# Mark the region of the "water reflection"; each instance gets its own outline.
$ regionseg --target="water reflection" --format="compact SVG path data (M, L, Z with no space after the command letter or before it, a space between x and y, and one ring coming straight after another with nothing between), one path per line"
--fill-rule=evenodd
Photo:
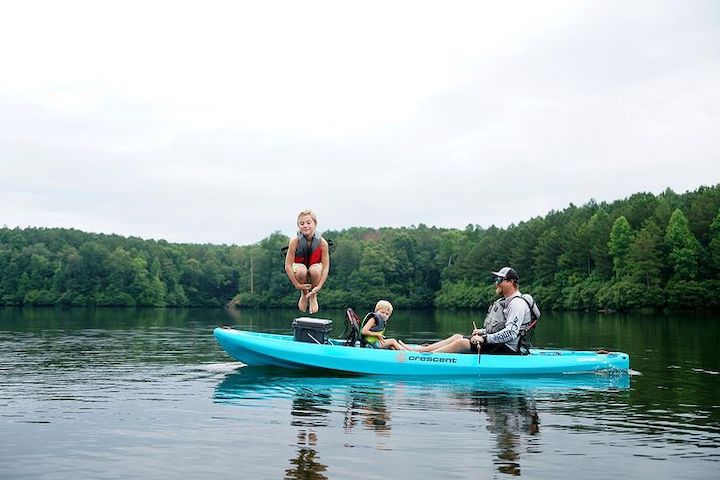
M532 452L541 432L541 418L536 400L552 400L559 396L571 396L577 393L617 391L629 389L629 377L625 375L581 375L512 379L446 379L375 377L331 377L273 369L242 368L225 376L214 392L214 402L240 406L267 408L268 402L281 405L289 400L291 419L290 423L295 429L297 448L285 472L286 478L295 479L303 478L324 479L328 467L322 461L317 438L340 422L345 432L350 433L355 429L372 432L386 440L375 448L390 450L386 445L405 445L411 438L394 439L390 444L393 427L392 416L396 413L418 412L420 416L435 412L467 412L450 420L455 422L461 416L469 423L466 428L478 430L478 441L487 443L484 448L489 454L494 470L503 475L521 476L521 459L524 452ZM405 422L396 436L407 436L409 426L412 436L418 434L435 433L435 429L424 420L409 425L405 414ZM443 425L438 430L453 430L454 426Z
M285 470L285 478L294 480L299 479L323 480L329 478L323 474L327 469L326 465L320 463L316 449L317 441L317 434L312 430L299 430L297 438L298 449L296 457L290 459L291 466Z
M387 436L390 430L389 411L386 405L382 388L373 387L366 384L360 385L350 384L345 394L341 394L337 385L322 379L310 377L305 379L306 383L300 382L294 384L291 406L291 426L297 427L297 446L296 455L288 460L290 465L285 471L285 479L312 479L317 480L329 478L324 475L328 467L322 463L317 449L319 429L331 426L331 416L334 410L333 404L339 403L345 408L343 424L344 429L351 429L360 422L365 428ZM345 385L349 379L342 379L340 385Z
M357 426L359 420L366 429L371 430L383 436L388 436L391 428L390 413L386 403L383 387L367 385L354 385L348 390L346 402L346 407L343 424L344 429L349 430Z
M479 413L485 420L485 429L492 434L495 444L491 451L493 465L499 473L517 476L521 474L521 453L529 450L532 438L538 436L540 432L540 419L535 400L531 394L525 394L519 391L514 393L510 392L501 395L483 390L479 390L467 396L456 396L455 401L460 404L471 407Z
M234 319L221 309L0 309L0 469L2 478L50 478L59 475L92 478L107 476L107 465L124 465L124 478L150 478L162 468L168 476L221 477L239 473L246 478L367 478L379 472L367 466L381 459L384 477L502 478L510 476L569 479L577 477L581 466L583 478L607 478L608 470L654 478L704 479L720 465L720 377L719 322L708 316L548 314L536 338L538 345L579 348L612 347L629 352L639 376L612 378L595 377L492 381L477 379L414 379L390 377L334 378L241 368L215 343L211 329L227 322L260 331L288 333L296 311L244 310ZM428 312L394 313L393 330L398 338L428 340L467 328L479 314ZM343 313L324 312L323 317L336 319L334 336L341 334ZM146 460L139 463L137 446ZM151 444L158 448L147 456Z
M327 465L320 462L317 450L317 442L318 436L316 427L327 426L330 411L328 407L331 402L331 398L327 393L308 388L299 388L292 401L291 417L292 415L291 425L297 427L297 447L296 456L289 460L290 466L285 472L285 479L303 479L320 480L329 478L323 474L327 469Z
M214 400L218 403L247 405L243 400L253 399L284 398L309 396L321 399L320 403L329 411L340 395L344 396L348 393L360 393L364 396L371 395L375 392L392 393L392 386L403 386L405 402L430 401L440 393L446 395L450 393L470 395L480 392L489 395L513 392L532 394L560 394L585 391L603 391L626 390L631 385L627 374L591 374L559 375L539 377L490 378L465 377L457 378L370 376L330 376L325 373L306 371L294 371L270 367L245 367L227 374L217 386L214 393ZM361 402L370 401L361 398Z

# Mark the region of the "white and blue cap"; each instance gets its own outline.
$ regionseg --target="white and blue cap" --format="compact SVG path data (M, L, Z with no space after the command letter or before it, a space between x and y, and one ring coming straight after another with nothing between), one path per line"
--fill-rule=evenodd
M519 281L519 277L515 270L510 267L504 267L496 272L490 272L495 276L504 279L509 280L513 280L517 282Z

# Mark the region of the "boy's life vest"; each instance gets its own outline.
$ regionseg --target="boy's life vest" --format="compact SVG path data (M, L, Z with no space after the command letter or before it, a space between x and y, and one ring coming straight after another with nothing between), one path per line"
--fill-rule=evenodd
M369 330L384 335L385 330L386 326L386 320L384 316L378 313L374 312L369 312L365 317L362 322L360 328L361 333L364 327L364 326L370 318L375 318L375 325ZM375 336L367 336L363 335L365 343L373 344L380 340Z
M298 233L298 241L294 259L294 263L304 264L309 268L311 264L322 263L321 237L316 231L309 246L307 240L302 233Z
M486 334L496 333L504 329L507 319L507 313L510 303L517 298L520 298L526 302L530 311L530 322L523 322L520 326L520 335L524 334L527 329L527 326L537 320L540 316L540 311L532 296L528 294L514 296L509 299L502 298L494 302L489 308L487 316L484 323L484 329Z

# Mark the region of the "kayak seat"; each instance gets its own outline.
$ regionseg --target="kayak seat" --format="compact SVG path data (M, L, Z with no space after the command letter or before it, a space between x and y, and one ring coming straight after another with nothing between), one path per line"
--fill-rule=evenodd
M346 321L346 328L343 334L346 338L344 345L354 347L358 342L362 343L362 337L360 327L360 320L355 311L351 308L347 308L345 313Z

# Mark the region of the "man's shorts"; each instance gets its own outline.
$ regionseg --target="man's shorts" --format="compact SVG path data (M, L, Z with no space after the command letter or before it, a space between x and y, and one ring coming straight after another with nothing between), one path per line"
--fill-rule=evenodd
M479 350L481 354L513 355L518 355L521 353L513 350L508 346L504 343L498 344L491 344L484 342ZM478 344L476 343L470 342L470 336L464 336L470 343L470 348L471 352L477 354L478 352Z

